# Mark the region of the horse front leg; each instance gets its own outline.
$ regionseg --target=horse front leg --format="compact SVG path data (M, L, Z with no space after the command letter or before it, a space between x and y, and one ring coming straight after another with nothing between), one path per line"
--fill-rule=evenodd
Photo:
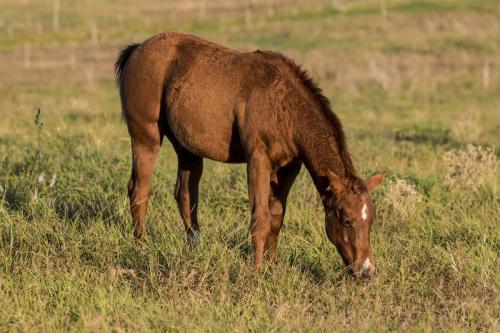
M266 243L271 232L271 216L268 202L270 194L270 186L271 164L268 157L265 153L257 152L252 154L248 160L247 167L247 171L249 198L251 210L251 233L254 250L254 259L255 267L259 272L262 268L263 260Z
M271 182L271 194L269 200L269 208L272 220L271 225L271 231L266 246L270 260L275 259L278 238L282 225L286 209L287 198L291 187L300 171L302 163L299 161L294 161L289 164L281 168L277 173L276 182Z

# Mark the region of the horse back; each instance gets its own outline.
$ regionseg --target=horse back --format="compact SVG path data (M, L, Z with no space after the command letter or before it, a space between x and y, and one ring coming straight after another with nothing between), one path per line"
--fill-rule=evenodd
M241 52L224 47L194 36L175 33L164 33L153 37L142 44L135 55L136 67L142 67L141 81L157 81L146 84L148 91L143 91L151 99L142 104L150 105L150 101L160 97L162 106L155 110L157 120L162 120L167 132L171 134L169 138L196 155L224 162L244 162L246 153L254 142L265 136L267 142L278 142L289 135L279 128L279 123L287 123L282 106L293 87L287 79L290 74L286 64L264 52ZM146 90L138 86L138 91ZM156 85L152 90L150 85Z

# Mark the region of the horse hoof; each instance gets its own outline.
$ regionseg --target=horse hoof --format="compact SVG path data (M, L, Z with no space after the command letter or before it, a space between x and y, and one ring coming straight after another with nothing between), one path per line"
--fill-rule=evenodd
M189 245L194 246L196 246L201 235L201 231L199 230L193 230L189 232L188 233L188 241Z

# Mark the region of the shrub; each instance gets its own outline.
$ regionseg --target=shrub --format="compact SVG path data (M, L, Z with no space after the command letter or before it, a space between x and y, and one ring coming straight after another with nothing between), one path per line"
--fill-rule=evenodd
M417 190L415 186L402 179L397 179L389 184L384 196L383 200L386 205L395 213L400 217L408 217L414 215L417 211L423 202L423 197Z
M447 171L444 182L447 187L454 188L460 188L477 189L483 185L495 183L498 162L493 148L488 147L477 146L470 144L463 149L456 149L449 151L444 154L443 159L447 167Z

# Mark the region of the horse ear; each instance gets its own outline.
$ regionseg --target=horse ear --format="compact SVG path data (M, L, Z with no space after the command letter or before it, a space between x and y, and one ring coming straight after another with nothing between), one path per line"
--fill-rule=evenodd
M327 190L333 191L337 196L345 190L345 186L343 182L340 177L339 177L334 173L330 171L328 176L329 182L329 186L328 184Z
M366 182L366 186L369 192L371 192L383 181L385 174L385 172L381 172L379 173L374 175L369 178Z

